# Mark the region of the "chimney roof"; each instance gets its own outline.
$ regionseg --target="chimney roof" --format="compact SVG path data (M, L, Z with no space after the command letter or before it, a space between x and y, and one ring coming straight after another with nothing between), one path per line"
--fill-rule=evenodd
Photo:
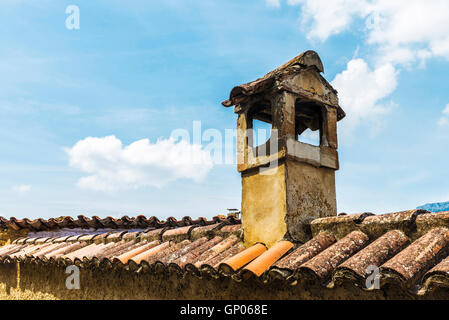
M302 53L281 66L263 76L263 77L251 82L234 87L231 91L229 99L222 102L222 105L226 107L230 107L242 101L248 97L265 91L271 88L275 84L276 80L281 78L284 74L289 72L292 67L298 67L302 69L313 67L319 74L325 71L321 59L315 51L309 50ZM346 115L342 108L337 104L337 116L338 120L343 119ZM338 92L331 87L326 80L322 78L336 94Z
M439 287L447 287L449 283L449 259L447 255L449 244L449 212L433 213L423 210L411 210L386 214L376 215L364 213L316 219L311 222L313 238L305 243L293 243L284 239L269 248L259 242L246 249L241 243L242 237L240 220L215 216L212 220L196 219L173 220L167 225L163 221L140 218L110 219L115 222L141 220L141 226L151 224L153 228L138 231L121 229L125 227L137 227L133 224L125 225L113 232L91 233L79 230L76 235L69 235L55 225L40 228L47 231L28 235L0 248L0 263L24 262L49 266L55 263L61 266L77 263L82 268L116 269L136 272L145 266L152 266L145 271L151 273L164 272L170 268L179 272L213 277L221 281L228 276L254 291L248 280L254 276L266 284L263 290L280 290L277 286L271 285L271 280L279 279L285 288L294 283L307 281L328 290L330 285L339 287L348 282L363 288L372 266L380 269L381 290L387 290L389 283L397 284L413 297L425 297ZM3 228L10 228L12 223L17 227L37 231L31 220L2 219ZM88 224L93 220L83 216L83 219L72 220L73 226ZM392 298L398 297L398 291L394 291ZM371 291L374 297L378 290ZM39 219L48 224L49 220ZM157 269L156 265L166 267ZM55 232L49 233L52 228Z

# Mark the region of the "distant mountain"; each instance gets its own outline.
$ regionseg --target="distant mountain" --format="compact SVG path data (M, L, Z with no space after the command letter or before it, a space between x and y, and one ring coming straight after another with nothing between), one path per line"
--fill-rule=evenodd
M427 210L432 212L436 212L449 211L449 202L443 202L439 203L436 203L426 204L422 206L417 207L417 209L422 209Z

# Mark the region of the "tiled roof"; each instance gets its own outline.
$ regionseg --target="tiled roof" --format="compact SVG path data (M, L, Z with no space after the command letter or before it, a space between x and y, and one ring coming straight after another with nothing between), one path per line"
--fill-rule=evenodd
M77 219L67 216L56 218L31 220L26 218L24 219L17 219L13 217L9 219L0 216L0 229L9 229L16 230L27 229L31 231L46 231L67 228L72 229L76 228L91 229L104 229L108 228L115 229L139 229L173 227L180 227L192 225L208 225L228 220L237 221L235 217L231 215L227 217L221 216L214 216L211 220L201 217L194 220L190 217L186 216L180 220L170 217L165 220L160 220L156 217L147 218L142 215L131 218L127 216L117 219L110 216L102 219L96 216L89 218L79 214Z
M241 226L231 219L225 219L224 221L213 224L202 226L198 224L174 228L160 228L141 231L129 232L125 230L104 233L86 234L80 234L76 236L24 238L18 239L7 245L0 248L0 262L5 263L20 262L65 265L74 264L88 268L93 266L107 268L126 268L132 271L143 271L162 265L181 271L185 269L196 270L204 264L212 268L222 261L244 250L241 240Z
M383 215L359 214L317 219L311 223L313 238L303 244L282 240L268 249L264 244L258 243L247 248L243 247L241 225L236 221L224 221L204 226L192 225L174 228L159 228L143 231L129 232L125 231L51 238L22 238L0 248L0 262L9 263L16 261L64 265L75 264L82 267L123 268L132 272L175 272L179 274L192 273L201 277L215 277L228 276L239 282L252 278L262 282L281 281L288 285L294 285L300 282L320 283L329 288L349 283L364 288L366 279L375 266L379 268L381 287L395 285L415 295L421 295L438 287L449 287L449 212L430 213L420 209Z
M449 216L449 212L435 213L430 213L423 210L412 210L382 215L360 214L318 219L312 222L311 226L315 236L308 242L298 247L272 265L266 274L267 277L285 279L292 283L296 281L317 281L329 287L341 285L348 282L365 289L365 282L375 266L379 269L380 287L392 285L397 286L412 293L421 295L438 287L449 287Z

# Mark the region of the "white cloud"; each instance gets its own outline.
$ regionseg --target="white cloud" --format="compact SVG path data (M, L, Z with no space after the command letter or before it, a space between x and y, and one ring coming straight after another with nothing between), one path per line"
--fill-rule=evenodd
M441 117L438 121L437 124L440 126L444 126L449 125L449 119L445 117Z
M449 104L447 104L445 108L442 113L444 113L442 114L449 117Z
M26 193L30 191L31 190L31 186L29 185L17 185L12 187L12 190L19 193Z
M440 126L444 126L449 125L449 104L447 104L445 108L442 112L442 116L441 117L438 121L438 125Z
M449 59L449 19L446 18L449 11L449 2L445 0L432 0L428 1L412 0L389 1L383 0L374 1L372 9L372 13L382 18L374 20L373 28L368 32L368 43L378 45L385 50L388 49L392 51L399 50L409 50L409 55L408 59L390 60L396 63L406 63L437 56Z
M310 40L324 41L330 37L350 29L362 36L366 48L365 52L369 52L366 58L373 64L372 72L364 60L358 59L350 61L346 70L336 76L332 84L336 87L339 92L341 105L347 113L347 118L344 125L347 129L356 127L361 121L379 123L381 116L389 112L391 107L380 102L395 90L397 83L397 71L404 67L424 67L426 60L436 57L442 57L449 60L449 1L445 0L335 0L287 0L290 6L300 5L302 23ZM444 116L438 120L440 125L449 124L449 117ZM361 27L354 28L355 21L363 23Z
M185 178L198 182L202 181L213 166L210 153L202 149L202 145L190 144L183 140L176 143L174 139L160 140L153 144L147 139L138 140L127 146L123 146L122 142L113 135L101 138L89 137L77 142L72 148L66 150L69 156L71 166L89 174L78 181L78 186L82 188L101 191L109 191L150 186L161 187L178 179Z
M366 62L362 59L353 59L347 65L347 69L336 75L335 79L332 81L332 85L337 89L339 94L340 104L347 114L347 118L344 121L344 129L350 132L363 122L365 123L377 125L382 116L391 112L391 104L380 103L381 100L385 98L393 92L397 85L397 72L391 64L386 64L375 69L371 70Z
M280 6L280 0L266 0L266 5L270 7L274 7L279 8Z
M369 12L366 1L354 0L334 0L330 1L326 0L288 0L288 5L302 5L301 19L304 26L309 26L310 30L308 34L308 39L318 39L322 41L326 40L330 36L339 33L347 29L356 16L366 16Z
M449 1L445 0L392 0L288 0L289 5L302 5L302 12L301 16L304 23L309 29L309 37L323 41L332 35L340 33L350 28L352 23L357 19L364 19L366 28L363 30L367 44L377 46L380 63L409 63L436 56L444 57L449 59L449 20L447 16L449 9Z

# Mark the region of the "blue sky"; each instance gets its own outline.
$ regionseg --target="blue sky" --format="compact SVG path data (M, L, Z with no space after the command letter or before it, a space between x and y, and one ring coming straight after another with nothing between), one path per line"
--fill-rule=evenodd
M349 116L339 123L341 169L337 173L337 193L338 211L383 213L412 208L427 202L449 201L449 106L448 74L449 69L449 19L433 14L447 9L447 1L432 0L424 9L422 1L398 2L393 6L382 0L363 1L339 0L330 5L321 0L255 1L115 1L111 0L31 1L5 0L0 5L0 215L7 217L49 218L63 215L134 216L138 214L182 217L186 215L209 217L240 206L240 177L234 164L216 164L201 173L202 179L194 179L199 167L188 167L169 158L166 168L145 164L134 171L131 160L119 166L132 173L143 172L144 179L122 181L123 176L114 176L116 167L92 157L84 159L86 148L74 155L69 153L79 141L92 153L102 149L103 155L122 153L131 157L159 148L158 140L168 139L175 128L192 131L193 121L200 121L203 129L213 128L221 131L235 127L236 117L231 110L221 106L233 86L256 79L305 50L315 49L324 61L325 76L339 91L341 104ZM77 5L80 10L80 30L68 30L65 25L67 5ZM79 180L101 171L98 179L106 178L102 185L113 185L113 190L92 187L92 181L82 184ZM126 153L120 148L148 138L149 143ZM147 181L160 176L168 177L166 183L157 186ZM171 162L180 167L175 173L170 168ZM90 146L88 137L99 138ZM115 140L103 140L109 136L116 136ZM414 19L418 11L422 19Z

